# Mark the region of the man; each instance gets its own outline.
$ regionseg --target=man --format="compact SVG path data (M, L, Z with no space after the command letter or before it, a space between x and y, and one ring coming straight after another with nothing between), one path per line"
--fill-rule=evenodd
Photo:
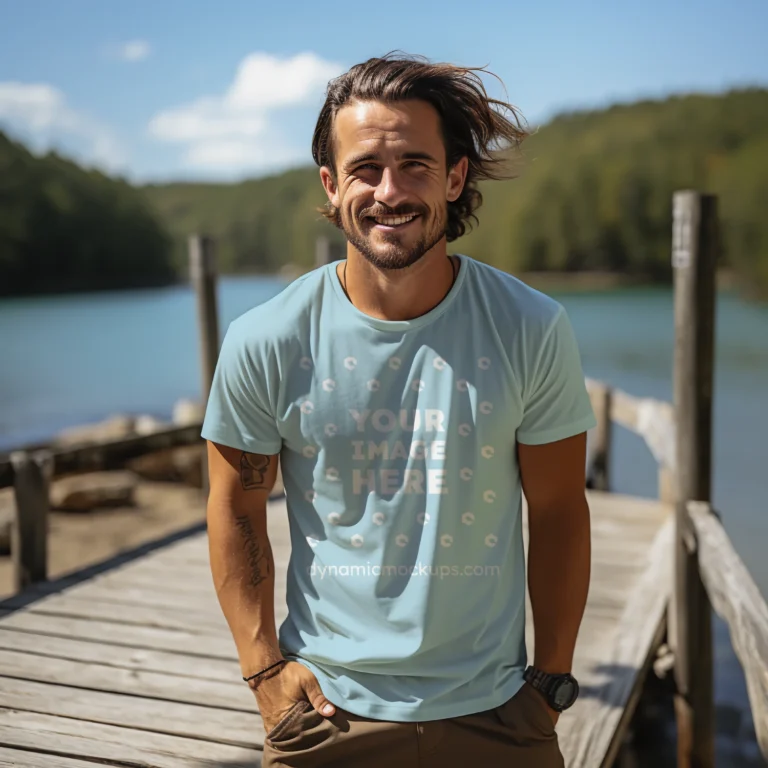
M569 673L588 588L590 555L589 512L584 492L585 432L595 424L570 323L560 305L509 275L462 255L447 256L447 242L460 237L481 201L477 181L500 177L498 146L515 147L526 135L513 107L489 99L475 70L392 55L362 63L330 83L314 135L313 152L329 202L325 214L348 238L346 260L316 269L231 323L225 336L201 434L209 441L210 491L208 514L212 578L236 643L244 679L253 687L265 725L264 766L544 766L564 764L554 728L558 713L572 704L579 688ZM287 582L288 617L276 633L274 612L274 565L266 529L267 499L281 461L293 548ZM529 586L535 633L534 662L528 669L524 639L526 574L522 533L521 489L529 502Z

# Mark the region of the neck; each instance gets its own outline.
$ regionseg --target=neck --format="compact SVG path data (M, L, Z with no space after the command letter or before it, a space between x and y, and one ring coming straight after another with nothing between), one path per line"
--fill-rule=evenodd
M388 270L378 268L370 264L351 244L347 245L347 260L337 265L337 274L350 300L358 310L374 318L393 321L410 320L427 313L443 300L454 282L454 273L458 271L458 263L453 264L451 258L447 256L445 239L414 264L404 269Z

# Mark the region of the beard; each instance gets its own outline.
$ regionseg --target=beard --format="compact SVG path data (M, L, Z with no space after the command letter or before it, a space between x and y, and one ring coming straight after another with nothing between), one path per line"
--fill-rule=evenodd
M373 266L379 269L397 270L406 268L416 263L446 235L448 218L447 205L430 218L428 209L386 212L378 215L407 215L407 213L418 213L423 223L424 230L420 238L412 245L404 245L401 241L401 235L396 232L382 234L383 245L374 246L370 237L366 237L362 230L362 224L371 213L365 212L356 220L351 220L347 212L341 211L340 226L350 244Z

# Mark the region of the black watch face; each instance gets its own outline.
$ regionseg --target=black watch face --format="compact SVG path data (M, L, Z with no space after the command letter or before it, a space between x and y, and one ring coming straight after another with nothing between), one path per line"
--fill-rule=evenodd
M578 687L574 679L565 679L560 682L553 695L553 699L556 706L560 708L567 708L573 704L578 694Z

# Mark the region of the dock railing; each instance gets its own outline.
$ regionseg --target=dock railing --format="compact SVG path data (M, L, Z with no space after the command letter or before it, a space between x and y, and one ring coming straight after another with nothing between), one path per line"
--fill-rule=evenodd
M688 499L685 504L687 526L679 532L688 556L695 557L709 604L728 626L734 651L744 671L756 735L761 753L768 759L768 607L764 598L733 546L722 524L720 514L713 510L709 502ZM611 491L610 476L605 469L610 467L612 424L618 424L643 438L658 464L659 496L661 501L675 504L674 447L675 434L674 409L670 403L656 399L636 397L597 380L587 379L587 386L598 421L591 443L587 480L590 487L601 491ZM671 639L676 616L670 615L668 619L668 633ZM712 666L697 669L697 674L711 675ZM670 600L670 612L675 602Z
M658 463L658 498L675 506L674 575L667 618L667 637L674 671L677 730L677 763L680 768L714 768L714 733L713 661L711 609L727 623L734 651L744 671L757 740L762 755L768 760L768 605L734 548L716 511L711 507L713 370L714 366L715 276L719 242L716 197L689 191L676 192L673 201L673 243L675 339L673 372L674 403L634 396L599 381L586 380L598 424L592 437L586 483L595 490L611 491L610 471L613 424L618 424L641 436Z
M760 591L734 548L722 524L720 514L713 510L709 502L687 500L686 505L687 526L680 533L687 555L695 557L709 604L728 626L734 651L744 671L756 735L761 753L768 759L768 606ZM604 491L611 491L610 476L605 469L610 467L612 424L620 425L643 438L658 464L658 488L660 501L675 504L674 450L675 428L673 407L670 403L652 398L637 397L593 379L587 379L587 386L598 421L591 443L587 480L589 487ZM675 616L669 615L667 620L669 640L674 630ZM697 674L711 675L712 666L697 669ZM670 613L675 604L670 600ZM678 765L699 765L692 762Z
M11 522L10 553L12 562L14 592L20 592L35 583L48 579L48 526L50 503L50 485L53 478L84 473L124 468L127 462L147 454L200 443L201 422L187 425L164 428L148 434L63 448L42 448L12 451L7 460L0 460L0 489L14 487L15 513Z

